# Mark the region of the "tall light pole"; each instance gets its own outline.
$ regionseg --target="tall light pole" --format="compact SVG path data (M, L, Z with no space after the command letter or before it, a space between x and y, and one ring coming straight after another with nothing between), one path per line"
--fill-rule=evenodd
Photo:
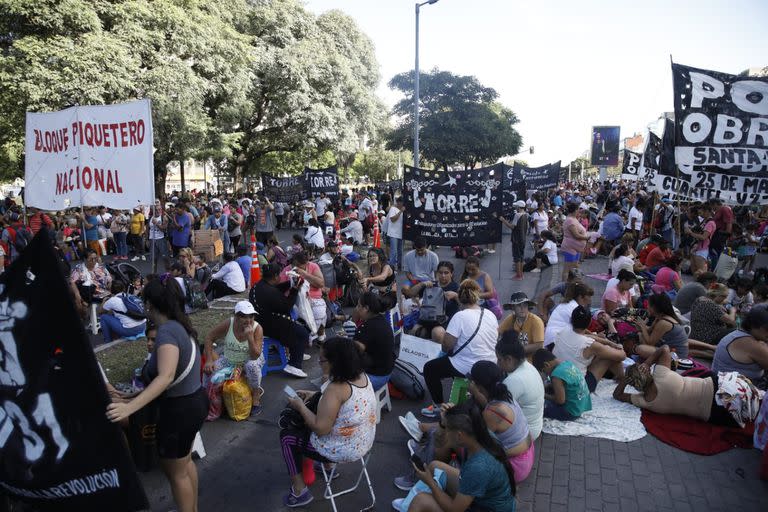
M415 61L414 104L414 138L413 151L414 167L419 168L419 104L420 100L419 95L420 91L419 76L419 23L420 7L424 5L437 3L438 0L428 0L424 2L415 4Z

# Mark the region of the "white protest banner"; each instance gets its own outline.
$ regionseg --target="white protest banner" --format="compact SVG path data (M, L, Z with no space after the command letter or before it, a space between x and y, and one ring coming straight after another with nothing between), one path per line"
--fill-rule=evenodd
M25 167L25 200L27 205L47 210L62 210L70 207L106 205L118 209L130 209L140 204L152 204L154 183L153 154L153 137L150 101L145 99L117 105L79 106L56 112L40 113L28 112L26 116Z

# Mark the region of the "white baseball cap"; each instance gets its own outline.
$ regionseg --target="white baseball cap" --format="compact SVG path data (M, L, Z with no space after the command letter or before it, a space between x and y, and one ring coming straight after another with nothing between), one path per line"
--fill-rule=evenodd
M243 300L236 303L235 308L235 314L251 315L255 315L256 312L252 304L248 301Z

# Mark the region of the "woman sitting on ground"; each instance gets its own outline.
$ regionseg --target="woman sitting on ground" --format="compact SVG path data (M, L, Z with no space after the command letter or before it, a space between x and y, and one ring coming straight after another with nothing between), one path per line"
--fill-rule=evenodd
M504 383L505 374L498 365L489 361L481 361L474 364L471 372L467 376L469 383L469 390L474 400L482 410L482 414L490 432L503 447L513 470L516 483L525 480L530 473L535 458L534 454L535 448L526 418L520 406L514 399Z
M715 373L706 378L684 377L671 369L672 360L669 347L664 345L655 350L653 354L644 363L634 365L627 368L625 376L614 391L613 395L615 399L661 414L674 414L687 416L713 424L732 427L739 426L727 410L716 403L715 395L718 390L718 375ZM625 392L627 384L642 392L638 394L629 394Z
M492 279L488 273L480 270L480 260L475 256L468 256L465 261L465 269L462 275L461 280L471 279L478 284L480 291L480 305L490 310L496 317L499 321L502 316L502 311L500 306Z
M203 371L209 375L224 368L231 368L240 367L244 373L251 391L253 403L252 415L257 415L263 410L260 401L263 391L260 385L262 369L265 362L265 357L263 353L263 329L255 320L256 312L252 304L246 300L237 302L234 309L234 316L222 321L207 334L205 341L205 347L204 351L206 359ZM212 344L219 340L223 340L224 346L223 354L219 355L214 352Z
M543 424L544 392L544 386L540 374L526 358L524 347L514 330L509 330L502 334L496 346L498 365L507 375L503 382L510 393L520 406L527 420L532 439L536 440L540 436Z
M615 286L608 285L602 297L602 309L610 315L618 308L634 307L631 291L637 281L636 275L628 269L621 269L617 275L618 282Z
M690 337L710 345L714 347L722 338L736 327L736 309L725 305L729 290L725 285L718 283L708 289L706 295L695 300L691 307L691 330Z
M368 253L368 277L361 278L361 285L363 289L372 291L380 295L383 301L383 306L387 309L394 307L397 303L397 289L396 274L391 266L388 262L385 252L379 248L371 248Z
M515 477L506 454L498 442L492 438L479 408L471 403L449 409L445 415L445 425L447 436L455 447L465 449L467 458L460 470L445 463L434 461L423 471L419 468L415 468L416 474L430 489L431 493L421 493L416 496L409 507L408 512L484 510L492 510L496 512L513 512L515 508L515 496L516 492ZM447 474L446 490L442 490L433 479L433 471L438 468Z
M337 337L328 340L322 346L320 358L321 367L330 379L322 391L315 412L307 404L315 396L316 391L297 391L298 397L288 399L289 406L300 414L305 424L305 429L282 428L280 432L281 451L287 466L292 485L290 492L282 499L285 505L292 508L308 505L313 499L311 492L305 485L301 473L303 456L325 463L337 463L357 461L370 451L374 441L376 426L376 399L371 382L364 372L360 351L353 340Z
M633 324L638 330L640 343L655 347L665 345L674 350L680 358L687 358L689 354L689 340L686 332L674 310L671 300L666 293L651 294L648 300L647 314L654 319L650 327L642 321Z
M756 382L762 378L768 368L768 321L768 309L762 308L755 308L747 314L740 328L724 336L719 342L715 351L712 367L712 372L737 372Z
M427 362L424 367L424 379L431 396L433 404L421 410L424 416L434 418L439 416L439 405L443 403L443 393L442 378L464 377L471 369L473 364L481 360L496 362L495 347L497 339L498 323L494 315L479 306L480 288L476 281L468 279L461 282L458 293L458 299L463 309L454 315L445 330L437 326L435 337L438 338L446 355Z
M223 256L224 264L218 272L214 273L206 291L208 300L212 300L229 295L234 295L246 291L246 282L242 271L239 265L235 260L235 255L226 251Z
M283 267L288 264L288 255L280 246L278 241L273 235L267 239L266 246L266 258L269 263L275 263Z
M183 267L184 271L183 275L194 279L196 272L195 258L192 249L186 247L179 250L179 254L178 261Z
M633 253L630 253L631 249L627 244L623 243L614 249L614 258L611 262L610 266L611 274L614 276L618 276L619 272L624 269L634 273L639 272L645 269L645 266L634 258Z
M674 254L671 258L665 261L655 274L655 283L651 289L656 293L664 293L668 294L673 293L675 297L678 291L682 288L683 284L680 273L680 266L683 258L678 254Z
M556 241L553 233L549 230L545 230L540 233L542 242L541 246L536 252L533 258L524 266L524 271L529 271L533 273L537 273L546 268L558 263L558 257Z
M382 314L388 310L388 304L384 304L378 294L369 291L362 294L358 303L352 313L352 321L359 325L354 336L354 341L362 353L363 367L370 379L375 391L386 385L394 368L395 358L395 346L393 332L389 320Z

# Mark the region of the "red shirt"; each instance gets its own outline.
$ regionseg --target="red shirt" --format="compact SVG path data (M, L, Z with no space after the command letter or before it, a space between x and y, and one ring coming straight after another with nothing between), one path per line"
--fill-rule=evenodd
M730 233L732 230L732 225L734 221L734 215L732 210L728 205L724 205L719 208L714 217L715 224L718 231L726 231ZM731 223L731 227L729 230L726 226Z
M657 246L649 253L644 264L649 267L656 267L662 264L669 259L672 255L670 249L664 250Z
M29 218L29 228L33 235L37 234L37 233L41 228L44 223L49 229L53 229L53 223L49 216L41 212L37 212Z

